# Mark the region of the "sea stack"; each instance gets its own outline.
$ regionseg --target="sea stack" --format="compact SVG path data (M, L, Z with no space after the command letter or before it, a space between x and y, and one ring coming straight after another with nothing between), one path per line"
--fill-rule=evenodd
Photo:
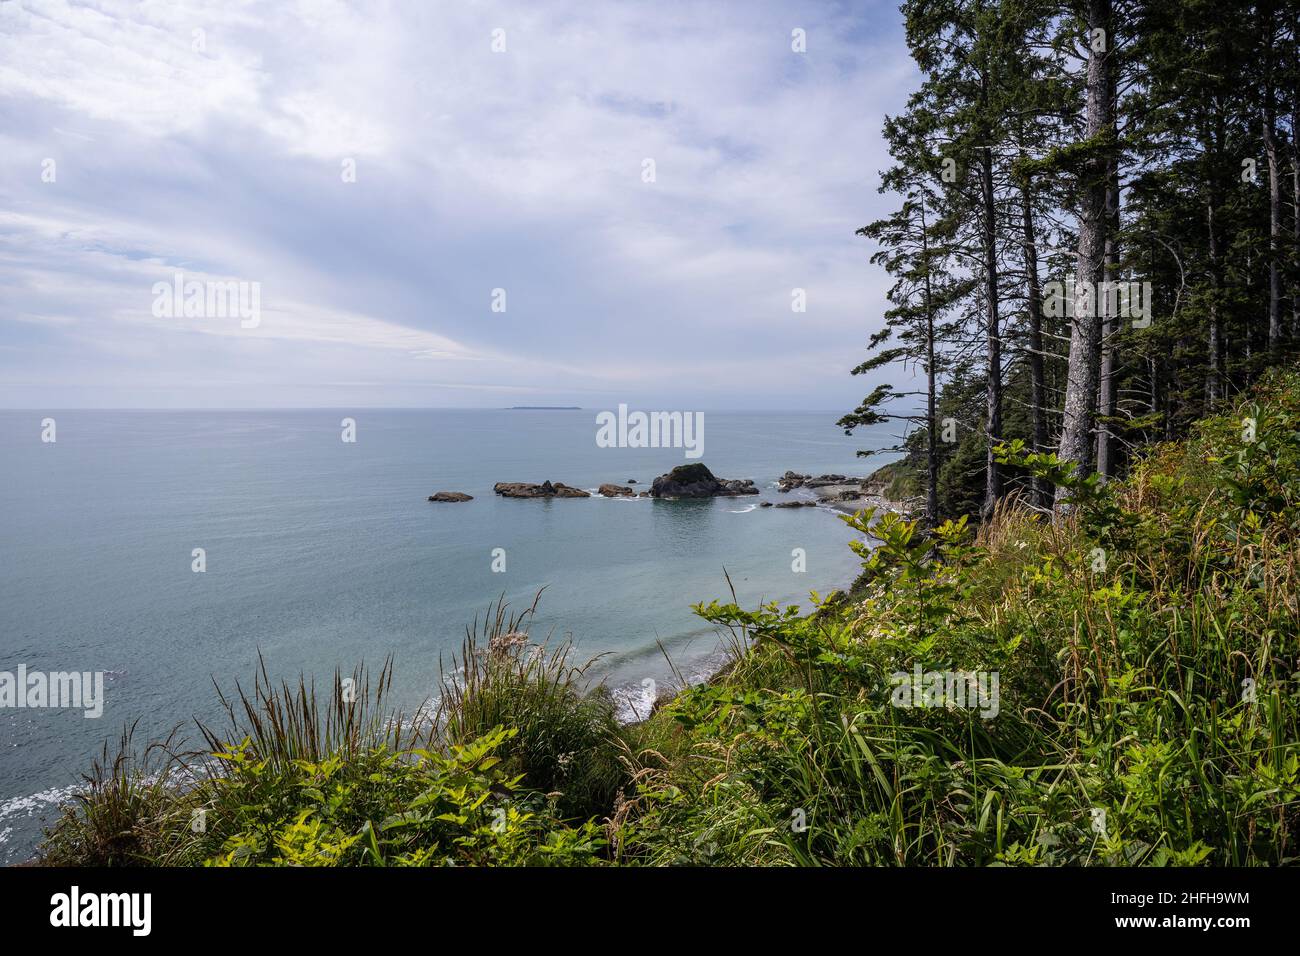
M727 480L716 478L703 463L694 463L675 467L670 472L654 479L649 495L656 498L690 498L729 497L760 494L752 479Z

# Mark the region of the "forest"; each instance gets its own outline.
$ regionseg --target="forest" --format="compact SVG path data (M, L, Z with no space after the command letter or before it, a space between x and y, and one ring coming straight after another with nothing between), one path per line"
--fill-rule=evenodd
M1187 426L1293 353L1300 336L1300 153L1295 130L1300 104L1299 5L1169 0L1067 4L1021 0L993 3L920 0L902 4L908 45L923 80L901 115L889 117L883 129L894 165L882 172L880 190L899 199L895 212L858 230L892 278L890 307L855 376L885 371L916 386L880 384L840 424L848 430L889 420L901 423L907 487L923 503L927 525L962 514L988 518L1000 498L1014 491L1039 510L1069 508L1048 483L998 459L997 444L1015 439L1103 482L1124 472L1137 449L1185 434Z

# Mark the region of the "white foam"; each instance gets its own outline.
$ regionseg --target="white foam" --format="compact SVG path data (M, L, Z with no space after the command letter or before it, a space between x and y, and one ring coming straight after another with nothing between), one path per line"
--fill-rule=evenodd
M48 789L24 796L10 798L0 803L0 822L15 816L24 815L29 816L36 812L52 806L56 807L69 801L83 788L83 784L73 784L68 786ZM12 830L5 830L6 835ZM0 843L5 841L0 837Z

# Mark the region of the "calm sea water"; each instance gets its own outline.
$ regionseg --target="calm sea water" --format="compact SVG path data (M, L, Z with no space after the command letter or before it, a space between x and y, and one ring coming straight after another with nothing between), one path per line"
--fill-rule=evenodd
M660 643L685 674L697 680L717 661L720 638L689 606L727 595L724 567L745 606L768 600L807 602L808 592L847 585L856 571L850 530L827 509L759 509L758 500L784 500L771 485L786 470L862 474L874 466L854 457L872 436L844 437L828 413L707 413L703 461L721 478L754 478L763 497L681 501L589 499L507 500L491 493L495 481L560 481L583 488L635 478L644 490L655 476L685 461L682 450L598 448L594 411L406 410L347 412L315 411L126 411L0 412L0 671L107 671L103 717L89 720L78 711L0 708L0 863L27 859L41 832L104 740L138 718L142 735L216 714L213 678L224 686L251 678L260 648L274 676L329 675L394 655L396 702L411 710L434 695L441 660L458 651L465 626L499 594L521 609L546 585L533 636L572 637L582 658L604 655L593 673L621 691L647 679L672 683ZM469 504L438 504L425 501L437 489L474 494ZM57 421L57 442L42 444L40 420L51 414ZM357 419L357 442L341 441L343 415ZM206 550L206 572L190 569L195 547ZM806 551L806 573L792 572L794 548ZM491 570L496 548L505 549L505 573Z

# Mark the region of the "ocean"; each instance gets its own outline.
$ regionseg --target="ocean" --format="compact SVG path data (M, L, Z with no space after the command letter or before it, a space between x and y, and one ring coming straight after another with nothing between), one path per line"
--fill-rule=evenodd
M135 720L142 738L218 715L214 684L250 683L260 652L274 678L316 675L320 684L364 661L375 670L389 654L395 661L394 702L409 712L434 696L440 670L460 648L466 626L499 596L520 611L545 587L531 634L574 641L576 660L600 657L590 672L635 712L645 679L672 687L670 660L691 680L703 679L720 661L721 637L689 609L693 603L728 597L727 573L743 607L776 600L809 606L808 593L847 586L859 563L846 544L856 535L828 508L760 509L760 500L786 500L773 486L783 472L866 474L880 462L855 458L855 451L890 443L884 432L846 437L833 425L838 413L706 412L702 461L720 478L754 478L762 496L688 501L638 499L506 499L492 494L496 481L558 481L593 491L605 481L647 490L654 477L688 461L682 449L608 448L596 444L596 410L326 410L278 411L0 411L0 672L105 672L102 717L86 718L81 710L0 707L0 863L23 861L106 740ZM439 490L469 492L468 503L428 503ZM41 441L44 418L55 419L55 442ZM343 418L355 419L355 442L343 442ZM203 549L205 571L194 571L195 549ZM802 549L806 571L796 571L795 549Z

